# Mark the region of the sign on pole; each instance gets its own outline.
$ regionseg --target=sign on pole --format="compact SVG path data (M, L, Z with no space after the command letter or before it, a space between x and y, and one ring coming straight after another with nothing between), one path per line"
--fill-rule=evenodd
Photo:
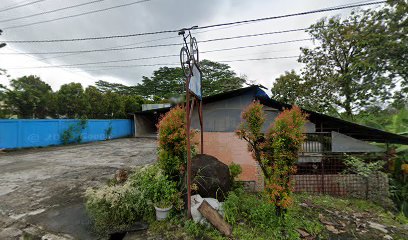
M201 89L202 81L202 75L201 71L196 64L197 63L194 63L192 69L192 75L190 79L189 85L189 89L195 96L201 100L202 98L202 87Z

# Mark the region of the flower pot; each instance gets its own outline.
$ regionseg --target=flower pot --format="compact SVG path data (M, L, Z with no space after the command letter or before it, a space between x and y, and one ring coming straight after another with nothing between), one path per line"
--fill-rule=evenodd
M171 210L172 206L171 206L167 208L160 208L155 206L156 212L156 220L161 221L166 219L170 210Z

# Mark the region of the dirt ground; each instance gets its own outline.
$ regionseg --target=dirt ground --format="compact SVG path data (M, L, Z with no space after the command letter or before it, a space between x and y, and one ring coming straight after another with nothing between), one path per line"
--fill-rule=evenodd
M25 150L4 153L0 152L0 239L18 239L24 237L28 239L91 239L96 238L89 229L90 224L85 212L83 201L83 194L86 188L105 184L108 179L113 177L116 170L120 168L129 169L133 167L148 164L154 162L156 158L156 141L152 138L127 138L95 143Z

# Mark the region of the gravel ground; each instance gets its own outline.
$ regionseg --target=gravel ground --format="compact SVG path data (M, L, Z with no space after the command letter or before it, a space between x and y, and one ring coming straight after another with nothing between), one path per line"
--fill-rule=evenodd
M89 229L89 221L84 213L83 200L83 194L86 188L105 184L108 179L112 177L117 169L122 168L128 169L154 162L156 158L156 140L151 138L127 138L95 143L25 150L21 150L5 153L0 153L0 239L19 239L24 235L28 236L43 237L47 234L51 234L47 239L86 239L95 238Z

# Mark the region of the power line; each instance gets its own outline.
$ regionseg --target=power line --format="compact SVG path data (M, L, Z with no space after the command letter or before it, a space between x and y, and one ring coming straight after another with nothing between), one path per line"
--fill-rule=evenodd
M270 60L285 59L297 58L300 56L284 56L280 57L271 57L259 58L243 59L228 60L216 61L219 62L224 63L235 62L252 61Z
M5 29L12 29L24 27L29 26L36 25L44 23L52 22L64 19L66 19L81 16L89 14L91 14L106 11L114 9L123 7L151 1L152 0L141 0L137 1L128 3L100 9L86 12L81 13L77 14L60 17L52 19L34 22L26 24L11 26L2 28Z
M127 68L139 67L152 66L180 66L180 64L174 63L161 63L159 64L150 64L144 65L146 64L126 65L122 65L102 66L94 66L93 68L89 69L84 69L78 71L98 71L109 70ZM234 62L255 61L276 60L283 59L287 59L298 58L298 56L281 56L279 57L271 57L259 58L243 59L225 60L217 61L215 62L223 63Z
M289 41L274 42L261 44L251 45L242 46L229 48L225 48L212 50L201 52L202 53L208 53L222 51L236 50L237 49L251 48L265 46L281 44L286 43L300 42L301 41L314 40L311 38L305 38L305 39L287 40Z
M101 2L106 0L94 0L96 1L87 2L79 4L56 9L47 11L34 14L24 16L13 18L2 20L0 20L0 23L13 21L23 19L32 17L37 16L53 13L61 11L78 7L81 7L87 5Z
M54 65L48 63L42 62L42 61L38 59L33 56L27 54L25 54L29 57L33 59L41 62L45 64L50 65L50 67L54 67ZM66 71L68 71L74 74L78 74L74 72L76 71L72 71L72 70L68 68L58 67L56 68L60 68ZM96 80L95 78L86 76L86 78L91 79L94 81ZM11 50L15 51L20 52L17 50L13 49Z
M20 8L26 6L35 4L41 2L48 1L46 0L38 0L36 1L30 2L22 4L18 4L10 7L5 7L7 8L0 9L0 12L4 12L10 10Z
M103 49L108 49L124 47L136 45L139 45L143 43L154 42L164 40L180 38L179 36L172 36L174 37L170 37L158 38L134 43L121 45L117 45L105 48ZM78 55L85 54L83 53L69 53L71 54L66 54L54 56L44 57L45 58L40 58L40 60L44 60L60 58L68 56ZM221 30L223 29L230 28L233 26L228 26L226 27L222 27L214 29L195 32L195 36L196 35L208 32Z
M143 60L156 59L160 58L173 57L177 57L180 55L176 54L169 54L171 55L166 55L154 56L138 58L125 59L115 60L104 61L92 62L73 64L65 64L61 65L45 66L29 67L7 68L10 69L28 69L43 68L62 67L66 67L81 66L99 64L111 63L120 62L125 62ZM289 43L311 40L310 38L305 38L307 39L300 39L284 41L277 42L273 42L261 44L251 45L241 46L229 48L216 49L207 51L199 52L203 54L215 52L226 51L241 49L258 47L265 46L275 45Z
M261 18L239 21L224 23L217 24L200 27L197 29L204 29L217 27L224 26L228 26L244 24L252 23L270 20L291 17L311 14L318 13L327 12L345 9L366 6L385 3L387 1L379 1L375 2L372 2L356 4L348 5L345 6L343 5L321 9L309 11L290 14ZM180 30L162 30L164 31L159 31L139 33L128 34L122 35L115 35L96 37L71 38L65 39L58 39L36 40L15 40L5 41L8 43L40 43L61 42L84 41L95 40L99 40L117 38L123 38L143 36L149 35L153 35L167 33L174 33Z
M79 50L67 51L42 52L29 52L25 54L35 55L56 54L68 54L83 53L98 52L115 51L132 50L136 49L153 48L159 47L178 46L183 43L170 43L168 44L147 45L145 46L123 47L104 48L100 49ZM230 37L211 39L206 40L198 41L198 43L204 43L211 42L228 40L244 38L253 37L263 36L268 35L286 33L291 32L304 31L310 28L298 28L300 29L295 29L279 31L259 33L255 34L242 35ZM22 53L0 53L0 55L17 55ZM310 39L303 39L301 40L293 40L296 41L304 41Z
M386 1L376 1L378 2L373 2L356 4L343 6L331 7L322 9L303 12L297 13L288 14L284 15L269 17L254 19L225 23L209 25L196 28L197 29L203 29L216 27L233 25L247 23L248 23L271 20L290 17L299 16L317 13L339 10L350 8L379 4L386 3Z

